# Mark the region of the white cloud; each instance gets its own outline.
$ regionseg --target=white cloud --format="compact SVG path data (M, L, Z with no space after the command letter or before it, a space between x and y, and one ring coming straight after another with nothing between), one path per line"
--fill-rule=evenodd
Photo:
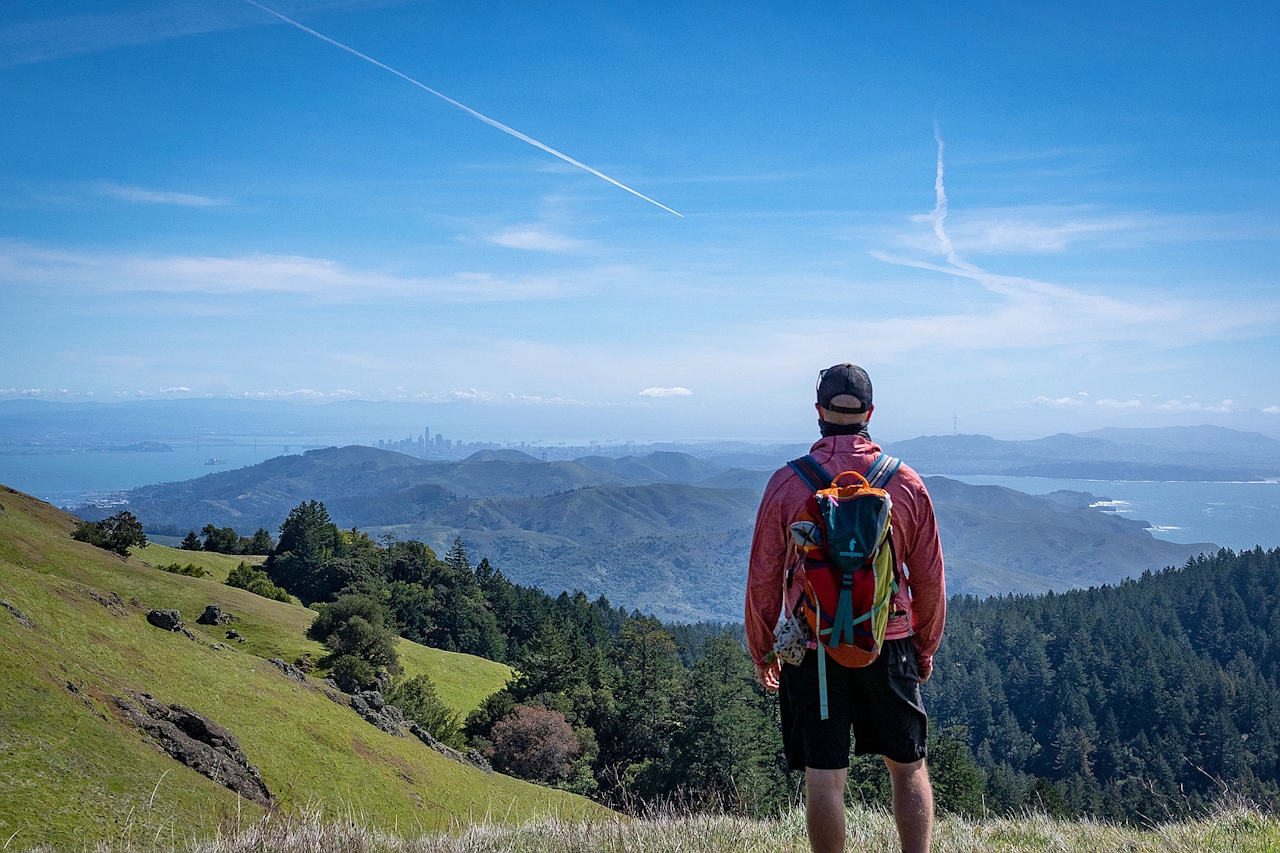
M1273 414L1280 414L1280 405L1273 405L1262 409L1262 413Z
M1183 402L1188 399L1185 395L1182 399L1172 400L1155 406L1160 410L1172 412L1198 412L1229 413L1235 411L1233 400L1226 399L1215 405L1206 405L1197 401Z
M567 237L538 226L526 225L528 226L513 226L495 234L488 235L486 239L490 242L500 246L515 249L550 252L565 252L578 250L588 245L583 241Z
M192 391L189 387L181 386L170 386L172 387L161 388L158 393L162 394L179 393L184 393Z
M203 207L220 206L226 204L225 200L187 193L157 190L106 182L95 186L98 193L127 202L154 204L162 204L192 207Z
M1096 400L1095 405L1100 407L1117 409L1132 408L1137 408L1142 406L1142 401L1135 399L1124 401L1108 398Z
M693 392L685 387L677 387L668 388L652 387L643 390L639 392L639 396L652 397L692 396Z
M1046 396L1038 396L1031 402L1036 406L1059 408L1079 406L1083 405L1082 401L1076 397L1051 398Z
M44 249L21 243L0 240L0 283L52 286L113 292L165 292L225 294L260 292L307 294L338 299L409 298L415 297L455 301L512 301L562 298L592 291L601 280L617 280L629 277L629 270L614 267L545 276L529 275L505 277L484 273L462 272L432 277L400 276L384 272L352 269L335 260L302 256L260 254L232 257L110 255Z

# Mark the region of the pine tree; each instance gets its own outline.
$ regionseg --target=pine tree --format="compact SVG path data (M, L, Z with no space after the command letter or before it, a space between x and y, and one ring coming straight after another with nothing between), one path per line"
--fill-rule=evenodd
M197 535L194 530L190 530L180 545L180 549L191 551L199 551L204 550L200 539Z

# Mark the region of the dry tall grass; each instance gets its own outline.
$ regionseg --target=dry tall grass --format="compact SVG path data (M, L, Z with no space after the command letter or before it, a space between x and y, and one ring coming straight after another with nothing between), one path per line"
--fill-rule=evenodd
M602 853L778 853L807 851L802 812L794 811L777 820L757 821L719 815L675 816L587 823L543 819L516 826L483 823L446 833L409 833L378 830L354 821L328 822L312 817L286 819L271 817L210 839L162 847L187 853ZM936 826L934 850L938 853L1202 853L1280 853L1280 820L1244 807L1226 808L1211 819L1142 829L1091 822L1059 821L1039 815L977 822L944 816ZM884 812L855 808L848 811L848 851L892 851L898 849L892 818ZM137 846L107 848L115 853Z

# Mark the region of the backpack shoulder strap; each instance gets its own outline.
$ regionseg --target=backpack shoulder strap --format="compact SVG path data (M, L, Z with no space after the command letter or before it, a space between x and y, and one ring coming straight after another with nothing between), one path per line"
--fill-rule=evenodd
M881 453L874 461L866 474L866 478L870 487L884 489L894 477L902 464L900 459Z
M831 487L833 477L810 454L800 458L786 463L814 492Z

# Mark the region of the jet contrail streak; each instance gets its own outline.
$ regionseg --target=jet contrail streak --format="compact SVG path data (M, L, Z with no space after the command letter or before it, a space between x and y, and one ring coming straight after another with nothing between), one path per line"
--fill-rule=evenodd
M244 1L303 31L391 73L466 112L485 123L503 132L538 148L570 164L586 171L650 203L679 217L684 218L682 214L629 187L593 168L551 147L481 113L461 103L405 74L365 54L320 33L254 0Z

